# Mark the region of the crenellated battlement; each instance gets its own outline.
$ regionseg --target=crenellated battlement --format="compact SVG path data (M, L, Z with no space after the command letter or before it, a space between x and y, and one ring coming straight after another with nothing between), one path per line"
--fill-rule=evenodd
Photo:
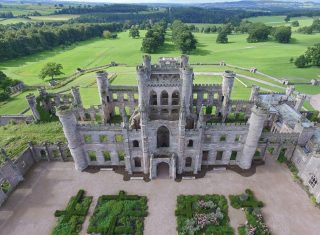
M300 134L298 133L273 133L267 132L269 133L262 133L261 135L260 142L278 143L288 143L286 142L293 143L297 143L298 139Z
M118 132L122 131L123 127L122 124L118 123L114 123L108 124L110 123L105 124L91 123L78 123L77 125L77 129L80 131L118 131Z
M208 123L205 125L205 129L208 130L220 130L218 131L225 130L236 130L234 131L243 130L247 130L249 128L249 124L247 123Z

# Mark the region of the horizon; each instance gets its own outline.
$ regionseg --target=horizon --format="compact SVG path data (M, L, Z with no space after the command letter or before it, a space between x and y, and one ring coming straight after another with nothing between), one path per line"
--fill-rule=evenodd
M121 4L124 3L153 3L151 4L157 3L161 4L165 3L165 4L169 3L174 4L189 4L193 3L197 4L202 3L219 3L230 2L234 2L251 1L258 2L261 0L176 0L174 3L170 0L75 0L64 0L62 1L71 2L82 2L101 3L117 3ZM312 2L319 3L320 1L320 0L288 0L291 2ZM273 1L278 1L287 2L286 0L275 0Z

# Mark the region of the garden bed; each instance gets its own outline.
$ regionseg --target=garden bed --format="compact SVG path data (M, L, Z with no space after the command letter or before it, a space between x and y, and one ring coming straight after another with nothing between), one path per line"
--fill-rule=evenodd
M237 209L243 208L241 209L244 210L246 217L247 221L245 225L242 225L238 227L238 231L239 235L270 235L271 233L269 229L265 223L261 212L261 208L264 207L263 202L259 201L255 198L254 194L251 190L247 189L246 188L245 193L238 195L230 195L229 197L231 204L231 206Z
M80 190L77 195L72 197L69 202L65 210L61 211L59 210L55 211L55 217L58 217L58 223L54 229L51 234L54 235L74 235L79 234L82 228L82 224L84 223L86 217L90 206L92 201L92 197L85 196L85 190Z
M225 197L221 195L189 195L191 196L180 195L177 199L177 208L175 212L177 219L177 228L178 234L187 234L185 235L194 234L217 234L230 235L234 234L233 228L229 226L228 207L227 201Z
M147 210L147 198L143 196L131 195L127 195L124 191L120 191L118 195L104 195L99 197L97 205L94 211L93 215L90 219L90 223L87 232L90 234L106 234L110 235L121 234L129 234L142 235L144 228L144 217L146 217L148 213Z

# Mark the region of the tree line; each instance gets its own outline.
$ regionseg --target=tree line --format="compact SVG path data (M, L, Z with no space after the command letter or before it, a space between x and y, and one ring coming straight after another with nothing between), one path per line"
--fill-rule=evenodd
M73 19L73 21L78 22L93 22L97 23L108 22L118 22L131 21L135 23L139 23L145 20L151 20L155 22L164 19L169 22L173 22L175 20L180 20L186 23L224 23L231 20L231 19L240 20L245 18L264 15L270 15L266 12L238 10L233 10L217 9L211 8L211 9L192 7L173 7L171 8L167 8L163 11L150 11L150 10L142 12L125 12L120 14L116 12L99 12L86 14L82 14L79 18Z
M102 36L103 31L107 30L113 32L122 30L123 24L111 23L109 24L56 24L52 24L34 25L32 24L28 26L24 25L7 27L0 27L0 61L16 58L32 54L61 45L68 45L75 42L89 39L94 37L98 37Z
M100 12L109 13L122 13L135 12L148 11L149 9L148 7L143 5L123 4L102 4L104 5L98 4L100 5L86 5L70 6L67 8L60 9L55 11L55 14L76 14L97 13L102 13Z
M9 19L10 18L14 18L14 16L12 12L0 12L0 18L4 18Z
M228 37L232 32L239 33L248 33L247 42L252 43L262 42L267 41L271 38L275 40L280 43L290 43L292 32L291 27L287 26L283 26L275 27L268 26L262 23L253 23L249 21L243 21L238 25L234 25L230 23L225 24L217 29L218 33L217 39L217 43L228 43Z

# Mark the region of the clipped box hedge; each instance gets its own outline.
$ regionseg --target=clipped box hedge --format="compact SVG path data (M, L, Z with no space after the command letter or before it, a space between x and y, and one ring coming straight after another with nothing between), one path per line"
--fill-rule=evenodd
M80 190L77 194L71 198L65 210L64 211L58 210L55 211L54 215L58 218L58 222L51 234L54 235L75 235L79 234L82 228L82 224L83 224L88 213L88 211L92 201L92 197L85 196L85 190Z
M148 214L147 202L147 198L143 196L131 195L127 195L124 191L120 191L118 195L104 195L99 197L97 205L91 218L87 232L88 233L113 235L114 234L129 234L142 235L144 228L144 219Z
M222 195L180 195L177 199L177 207L175 213L177 220L177 228L178 234L185 234L187 235L192 234L197 235L197 234L201 235L205 234L209 235L213 234L218 235L230 235L234 234L233 228L229 226L228 207L227 199ZM216 224L207 224L200 229L196 229L193 231L189 231L188 221L194 220L198 213L199 214L206 216L212 213L216 213L218 208L223 216ZM211 208L207 207L199 207L199 201L210 204L215 206ZM199 225L194 224L193 229Z

